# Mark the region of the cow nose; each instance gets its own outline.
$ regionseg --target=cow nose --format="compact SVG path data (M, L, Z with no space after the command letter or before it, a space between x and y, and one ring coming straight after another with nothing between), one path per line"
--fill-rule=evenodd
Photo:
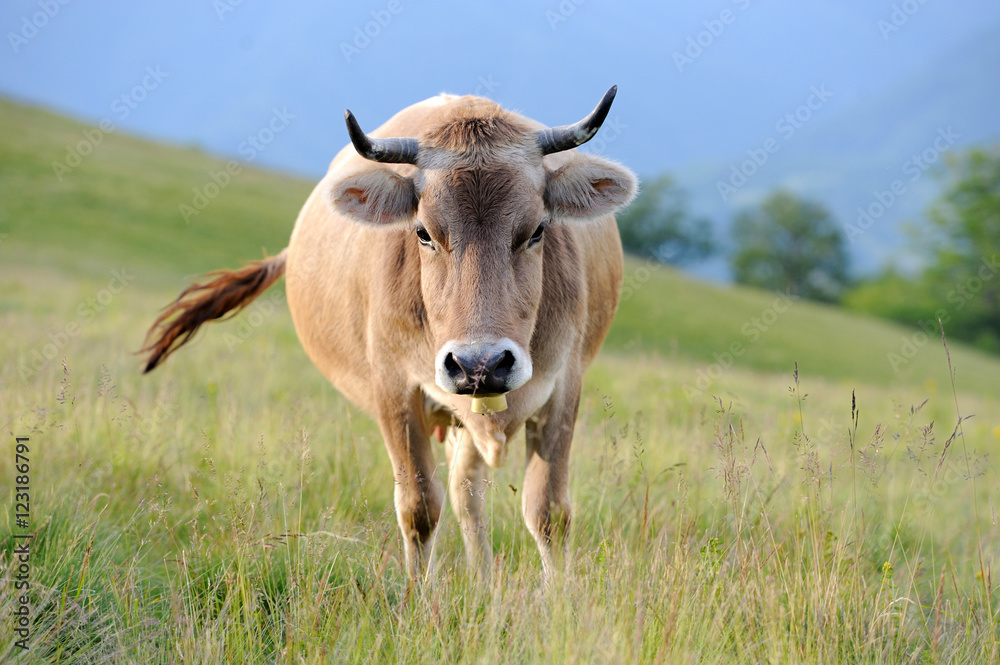
M507 392L506 382L514 363L514 356L508 349L501 352L480 356L470 353L448 353L444 360L444 367L453 383L458 394L497 394Z
M497 342L465 344L450 342L444 346L438 355L436 382L440 387L452 393L464 395L482 395L503 394L523 385L531 377L531 364L520 346L508 339Z

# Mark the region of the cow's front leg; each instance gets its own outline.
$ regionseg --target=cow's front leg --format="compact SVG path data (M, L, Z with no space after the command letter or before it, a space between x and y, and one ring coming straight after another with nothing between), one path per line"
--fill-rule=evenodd
M431 564L434 537L445 495L440 480L435 474L435 466L424 411L424 398L418 389L406 394L393 397L387 392L382 394L391 396L379 403L379 424L393 468L395 485L394 502L397 519L402 534L408 577L416 580Z
M469 568L484 581L489 576L492 554L488 530L483 517L488 469L486 464L476 447L468 430L463 427L451 427L446 440L446 447L448 466L448 481L450 501L462 534Z
M522 508L527 527L535 539L540 551L545 577L550 580L557 570L555 554L565 553L572 511L568 487L569 457L574 427L578 409L580 390L579 383L575 382L574 388L555 394L539 416L526 422L526 465L522 498Z

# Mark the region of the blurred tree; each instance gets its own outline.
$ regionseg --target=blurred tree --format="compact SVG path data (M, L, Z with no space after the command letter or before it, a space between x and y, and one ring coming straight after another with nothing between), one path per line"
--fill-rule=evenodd
M714 251L710 221L706 219L691 217L686 210L686 194L675 182L671 176L665 174L643 184L642 191L633 203L616 216L624 249L630 253L657 260L662 263L679 264L707 257Z
M802 199L788 192L780 190L770 195L758 208L741 211L735 218L733 231L736 248L731 258L734 277L737 282L768 289L786 291L805 298L832 302L838 300L848 280L848 258L841 230L824 207L817 203Z
M925 277L930 283L949 290L944 296L956 329L961 328L963 336L985 348L1000 349L1000 251L1000 144L989 148L975 148L946 160L947 176L950 182L941 198L929 209L930 232L925 248L932 261Z
M1000 252L1000 144L988 149L974 148L963 154L946 156L947 172L945 177L951 180L941 198L931 206L929 213L930 227L934 234L926 246L928 253L934 260L934 269L947 270L957 268L960 276L977 270L985 254Z
M891 269L857 287L843 299L846 306L920 327L931 336L938 330L938 319L942 322L950 338L968 341L986 350L1000 351L1000 144L989 148L973 148L964 153L947 156L942 177L946 183L942 194L929 208L925 223L911 227L917 249L925 260L925 268L918 276L907 278Z

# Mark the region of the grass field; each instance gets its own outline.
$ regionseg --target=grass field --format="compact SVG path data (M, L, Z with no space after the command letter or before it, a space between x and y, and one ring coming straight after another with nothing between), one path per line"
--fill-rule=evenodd
M311 183L245 168L188 225L178 212L225 162L111 133L60 182L51 165L85 137L83 125L0 101L0 291L0 416L6 437L0 462L1 663L534 663L995 663L1000 659L999 598L991 579L1000 548L994 507L1000 497L992 459L1000 447L1000 360L951 343L950 360L937 336L773 294L696 283L668 269L629 262L624 303L605 350L588 375L574 445L571 488L575 511L567 572L546 589L536 549L520 518L521 455L516 450L487 493L495 560L493 580L482 585L466 576L458 527L449 511L441 520L435 580L418 588L407 584L392 506L391 472L376 426L325 382L298 346L280 283L240 317L209 329L157 372L142 377L135 352L155 314L193 275L281 249ZM19 527L15 524L15 437L28 437L30 468L29 650L16 646Z

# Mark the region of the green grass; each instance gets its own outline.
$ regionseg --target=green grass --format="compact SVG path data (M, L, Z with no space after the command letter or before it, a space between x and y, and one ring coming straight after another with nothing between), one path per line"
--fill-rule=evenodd
M391 472L376 426L325 382L302 352L283 303L213 326L152 376L140 376L136 350L149 323L190 275L282 248L309 184L254 170L239 175L191 226L184 224L176 208L219 162L203 155L113 134L62 184L49 166L83 130L71 121L3 102L0 149L0 400L5 442L0 460L3 513L0 517L0 663L628 662L996 663L1000 646L992 571L1000 554L1000 535L993 516L997 479L989 460L1000 447L997 359L951 344L958 391L952 394L948 360L939 340L928 343L898 375L885 359L909 330L803 302L793 303L727 370L715 371L713 363L775 300L772 294L700 284L671 271L628 264L635 291L624 304L605 352L588 375L574 445L571 488L575 511L567 572L548 589L542 586L537 551L519 516L520 454L494 475L487 506L496 562L492 582L478 585L466 575L455 516L443 514L434 582L417 588L407 585L392 508ZM17 604L9 582L14 573L14 436L30 437L32 649L22 654L9 630ZM112 269L135 275L118 294L109 290ZM280 285L264 297L281 301Z

